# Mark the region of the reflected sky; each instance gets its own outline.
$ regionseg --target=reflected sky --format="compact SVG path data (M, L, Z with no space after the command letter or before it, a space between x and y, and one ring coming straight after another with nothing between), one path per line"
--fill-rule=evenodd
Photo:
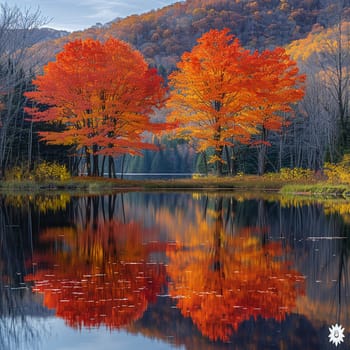
M52 332L47 339L43 339L41 346L43 350L49 349L54 350L95 350L100 348L106 350L119 350L132 349L155 350L161 350L169 346L169 345L156 339L149 339L141 335L135 335L122 331L116 331L112 332L104 328L96 329L83 329L78 332L66 325L62 319L54 318L50 318L45 321ZM104 346L101 348L101 343ZM177 349L184 349L181 347Z

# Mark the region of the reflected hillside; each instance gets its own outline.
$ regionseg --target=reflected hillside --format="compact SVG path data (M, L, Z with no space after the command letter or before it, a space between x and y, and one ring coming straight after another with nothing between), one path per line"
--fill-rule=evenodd
M320 341L318 332L307 318L294 314L289 316L281 323L276 321L259 319L255 320L251 319L244 322L232 336L230 342L214 341L210 341L208 337L203 336L196 326L192 322L190 317L183 317L179 309L173 307L172 301L163 299L159 302L151 306L141 319L127 327L128 332L135 334L142 334L148 337L165 341L174 346L190 350L195 350L199 349L204 350L226 349L245 350L249 349L253 350L272 349L303 350L303 349L314 350L327 349L327 347L321 348L325 343Z

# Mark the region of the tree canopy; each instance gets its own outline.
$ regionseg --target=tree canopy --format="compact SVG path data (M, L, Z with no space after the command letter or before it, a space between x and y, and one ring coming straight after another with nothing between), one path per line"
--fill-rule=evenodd
M85 41L77 40L67 44L62 52L57 55L55 62L50 62L44 69L44 74L36 78L33 83L36 87L36 91L25 93L36 105L27 109L35 122L43 122L63 126L59 131L40 132L41 138L51 144L75 145L78 149L84 148L88 154L118 155L127 153L132 154L139 154L142 149L154 147L143 141L143 133L147 131L154 132L161 129L164 125L151 122L150 115L156 106L161 106L166 89L163 87L162 80L155 69L150 69L140 53L127 44L119 40L111 38L104 43L90 39Z
M303 86L304 76L299 75L296 63L292 61L282 48L252 53L241 46L239 40L230 35L228 29L222 30L212 30L202 36L192 51L184 54L181 61L177 64L178 70L170 75L171 94L168 105L172 110L168 120L177 122L179 126L176 131L176 136L196 140L198 153L213 147L214 152L210 162L216 162L220 174L223 161L223 148L229 146L233 147L239 143L249 143L252 135L259 133L261 127L274 130L279 129L282 124L279 112L290 112L292 103L299 101L303 96Z

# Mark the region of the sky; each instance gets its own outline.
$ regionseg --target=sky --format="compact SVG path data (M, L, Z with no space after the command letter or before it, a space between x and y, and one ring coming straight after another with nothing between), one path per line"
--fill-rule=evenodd
M56 29L72 31L86 29L98 23L106 23L118 17L126 17L132 14L138 14L147 12L153 9L157 9L178 2L173 0L4 0L10 6L16 6L20 8L32 9L34 11L39 8L42 16L49 19L49 23L44 26Z

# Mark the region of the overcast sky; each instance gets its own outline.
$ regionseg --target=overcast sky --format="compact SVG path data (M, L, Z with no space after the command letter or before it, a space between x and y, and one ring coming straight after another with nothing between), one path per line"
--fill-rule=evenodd
M42 15L52 20L47 26L52 28L71 31L85 29L97 23L106 23L118 17L125 17L132 14L137 14L164 7L165 6L177 2L173 0L4 0L10 6L16 5L21 8L25 7L35 10L39 7Z

